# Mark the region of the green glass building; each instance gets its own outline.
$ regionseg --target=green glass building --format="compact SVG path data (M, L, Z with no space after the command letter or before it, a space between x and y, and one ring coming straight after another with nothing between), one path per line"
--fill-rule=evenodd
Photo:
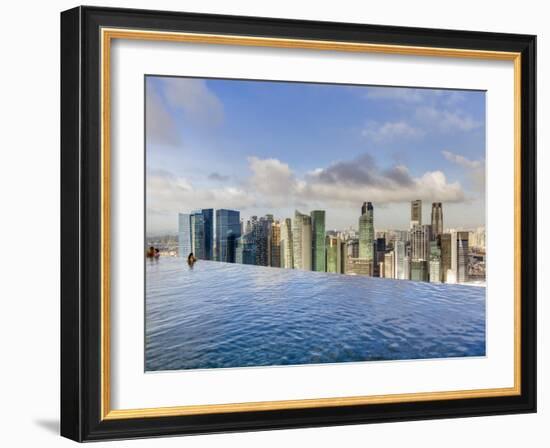
M312 270L315 271L326 272L325 254L326 252L325 225L325 210L315 210L310 213L312 224Z
M330 235L326 237L326 262L327 272L334 273L342 273L341 248L341 240L336 236Z

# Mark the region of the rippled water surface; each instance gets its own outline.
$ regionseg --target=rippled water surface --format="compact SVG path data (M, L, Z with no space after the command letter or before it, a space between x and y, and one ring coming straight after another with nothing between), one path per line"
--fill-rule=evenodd
M468 286L434 284L310 272L203 261L197 262L192 270L183 259L165 258L146 265L146 371L345 362L473 356L485 356L485 288Z

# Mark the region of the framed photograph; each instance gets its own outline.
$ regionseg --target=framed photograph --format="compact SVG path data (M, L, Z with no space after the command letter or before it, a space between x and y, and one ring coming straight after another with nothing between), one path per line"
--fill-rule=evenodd
M61 434L78 441L536 412L536 319L535 36L88 7L80 7L61 13L62 329Z

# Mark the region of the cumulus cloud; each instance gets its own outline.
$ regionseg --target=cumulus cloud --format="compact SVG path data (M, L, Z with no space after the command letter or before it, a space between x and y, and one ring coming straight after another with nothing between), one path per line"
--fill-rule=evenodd
M470 168L473 169L481 167L484 163L480 160L470 160L463 156L458 154L456 154L446 150L443 150L442 153L446 159L451 162L466 168Z
M397 165L384 169L377 166L372 156L365 154L353 160L337 162L322 170L318 170L307 177L302 192L306 197L314 201L325 202L335 205L355 204L365 200L373 201L380 205L390 203L405 202L418 198L428 200L438 200L450 202L459 202L464 200L464 193L459 182L449 183L444 173L440 171L425 172L421 177L413 177L405 165Z
M295 176L288 165L274 158L262 159L253 156L248 158L249 166L252 173L250 184L257 192L270 195L274 192L277 192L284 195L290 193L294 189L296 182Z
M183 144L181 129L183 124L180 120L182 113L185 120L194 125L206 126L219 125L223 120L223 105L214 93L210 91L204 80L183 78L157 78L154 84L147 84L146 101L146 131L147 143L158 144L177 147Z
M465 169L475 190L483 193L485 190L485 162L482 160L471 160L461 155L443 149L442 153L445 158L449 161Z
M255 204L270 207L278 207L282 205L299 203L322 204L338 207L359 203L367 199L378 204L405 202L418 198L428 200L439 200L449 202L460 202L466 198L459 182L449 183L444 173L440 171L425 172L421 177L414 177L404 165L397 165L386 168L378 167L372 155L364 154L354 159L336 162L325 168L320 168L308 173L302 178L298 178L288 165L276 159L260 159L256 157L249 157L249 166L252 173L249 184L256 196Z
M396 122L386 122L381 124L376 122L369 122L366 127L362 130L362 135L376 142L407 139L413 139L418 138L424 135L424 132L420 129L411 125L404 121L398 121Z
M253 206L256 200L252 192L238 186L227 186L215 188L197 188L187 179L176 175L166 170L150 170L147 174L146 185L147 205L148 213L155 214L175 213L183 211L188 211L198 208L245 208Z
M166 101L173 109L182 110L187 118L193 121L208 124L219 124L223 118L223 105L216 95L209 89L204 80L200 79L171 77L169 78L161 78L160 80Z
M465 195L459 182L449 182L442 171L428 171L419 176L413 176L404 165L379 167L372 155L364 154L351 160L338 161L325 168L319 168L299 177L287 163L273 158L264 159L252 156L248 158L249 175L245 178L221 185L216 182L197 186L188 180L167 171L149 171L147 175L147 196L148 216L164 216L165 221L174 225L177 212L188 211L198 208L232 208L240 210L245 216L252 210L279 210L295 207L303 207L310 210L319 207L336 210L353 210L364 201L371 201L380 207L388 204L403 203L416 199L422 199L427 201L464 202Z

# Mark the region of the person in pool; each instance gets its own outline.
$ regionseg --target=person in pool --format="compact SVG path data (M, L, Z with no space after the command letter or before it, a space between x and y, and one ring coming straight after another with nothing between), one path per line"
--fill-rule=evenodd
M154 258L155 254L155 249L152 245L147 251L146 253L146 257L151 259Z
M197 259L192 252L188 255L188 256L187 260L190 267L193 267L194 263L198 260Z

